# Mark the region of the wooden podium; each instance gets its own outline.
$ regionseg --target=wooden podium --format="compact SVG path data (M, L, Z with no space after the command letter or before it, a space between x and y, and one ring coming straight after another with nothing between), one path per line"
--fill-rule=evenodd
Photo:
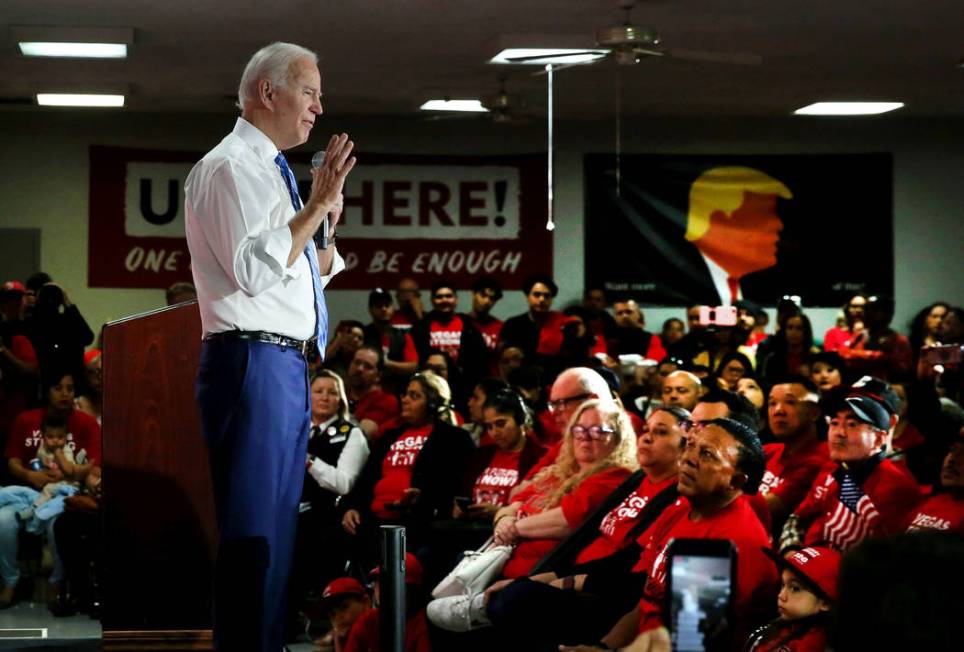
M217 535L206 446L201 435L194 391L201 341L201 325L197 302L190 302L108 323L103 334L104 362L103 459L105 567L102 580L103 650L211 650L211 591Z

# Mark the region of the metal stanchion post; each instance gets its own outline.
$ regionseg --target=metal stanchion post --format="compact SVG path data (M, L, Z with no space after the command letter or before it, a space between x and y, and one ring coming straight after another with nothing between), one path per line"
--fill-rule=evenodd
M405 565L406 547L405 528L400 526L381 526L382 542L382 558L379 579L380 602L379 611L381 650L385 652L404 652L405 628L405 576L406 570Z

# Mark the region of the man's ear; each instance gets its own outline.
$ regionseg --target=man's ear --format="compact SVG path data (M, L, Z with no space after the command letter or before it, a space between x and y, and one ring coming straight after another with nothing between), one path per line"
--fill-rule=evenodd
M897 414L891 414L889 421L889 432L893 432L900 418Z
M259 81L258 91L259 89L259 98L263 106L270 107L273 100L274 90L270 81L266 79Z
M742 491L748 481L748 476L744 473L742 471L736 470L731 477L730 486L741 491Z

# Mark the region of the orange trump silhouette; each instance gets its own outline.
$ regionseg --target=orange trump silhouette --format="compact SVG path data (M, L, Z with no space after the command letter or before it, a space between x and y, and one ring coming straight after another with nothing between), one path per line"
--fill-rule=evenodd
M749 167L730 166L711 168L700 175L690 186L687 228L685 237L697 247L706 261L723 304L728 304L741 298L739 281L748 274L776 266L776 247L783 224L776 210L777 198L791 199L794 195L783 183L758 170Z

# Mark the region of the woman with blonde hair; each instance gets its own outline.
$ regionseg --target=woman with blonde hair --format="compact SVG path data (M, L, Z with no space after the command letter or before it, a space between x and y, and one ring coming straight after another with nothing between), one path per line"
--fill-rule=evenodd
M626 412L610 404L594 399L584 402L575 412L565 432L562 446L555 462L539 471L526 486L513 497L513 502L495 514L494 537L499 544L515 544L516 548L503 570L503 575L508 578L520 577L527 574L532 566L578 526L615 489L638 467L636 456L636 437Z

